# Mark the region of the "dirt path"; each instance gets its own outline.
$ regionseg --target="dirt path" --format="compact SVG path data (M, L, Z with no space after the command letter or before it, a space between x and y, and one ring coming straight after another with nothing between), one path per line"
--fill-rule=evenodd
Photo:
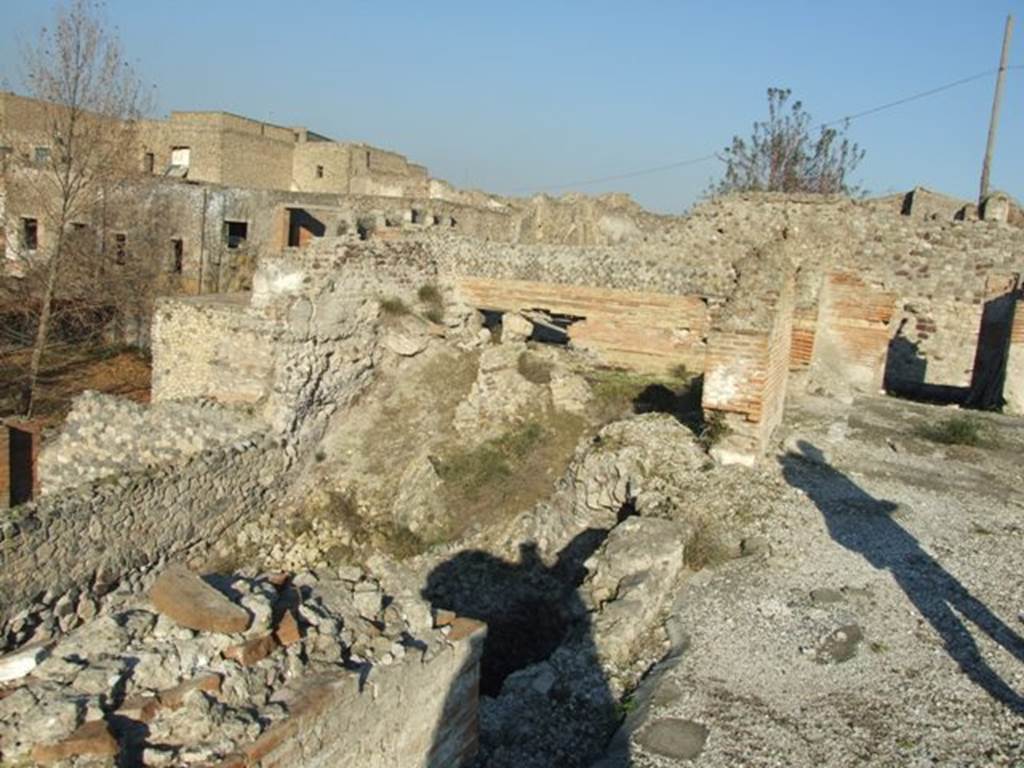
M777 469L768 470L784 490L771 512L770 556L746 558L695 575L677 597L673 617L691 642L675 667L641 694L642 713L632 719L634 766L683 765L683 755L699 753L687 766L954 766L1024 765L1024 498L1024 422L999 415L981 415L978 446L942 445L920 436L959 411L871 397L849 408L810 399L791 412Z

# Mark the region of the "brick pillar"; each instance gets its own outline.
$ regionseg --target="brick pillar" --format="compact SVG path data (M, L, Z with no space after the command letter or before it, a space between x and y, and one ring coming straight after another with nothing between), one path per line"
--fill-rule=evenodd
M1008 347L1003 394L1005 402L1004 411L1011 414L1024 415L1024 299L1018 298L1014 305L1010 336L1010 342Z
M723 463L755 464L764 453L773 430L782 422L793 335L794 285L792 269L784 262L769 265L754 263L744 267L750 281L740 279L732 297L713 321L707 344L702 404L706 421L720 421L727 431L711 449L712 456Z

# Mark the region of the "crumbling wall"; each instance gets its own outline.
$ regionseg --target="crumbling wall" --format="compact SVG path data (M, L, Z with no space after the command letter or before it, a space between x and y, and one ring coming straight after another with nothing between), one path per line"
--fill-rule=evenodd
M486 630L482 624L459 618L449 637L450 645L424 664L408 663L375 671L365 686L353 675L307 684L292 705L292 716L276 724L246 751L239 765L266 768L288 768L299 765L314 768L355 765L365 768L388 768L399 765L420 768L456 768L468 764L477 751L479 726L479 665Z
M203 451L254 436L261 431L261 424L238 410L230 410L208 401L170 401L147 406L123 398L87 391L77 397L56 438L45 445L40 455L38 467L42 493L50 494L116 474L132 472L165 464L174 464Z
M266 397L272 382L274 359L274 328L271 322L248 311L248 294L166 298L159 300L155 309L152 333L152 401L157 402L187 398L209 398L225 404L258 403Z
M282 491L280 478L284 468L284 453L276 439L247 438L228 446L203 451L182 463L164 465L110 479L97 480L70 493L51 495L37 502L17 507L0 528L0 626L10 631L10 620L23 611L22 618L46 607L38 604L45 595L102 593L126 573L167 558L196 559L250 511L273 503Z
M733 293L713 319L709 335L702 399L706 421L719 420L720 441L712 448L712 454L725 463L753 464L762 454L773 431L781 422L785 400L791 355L794 300L794 278L792 265L780 246L768 252L755 254L737 264L738 279Z

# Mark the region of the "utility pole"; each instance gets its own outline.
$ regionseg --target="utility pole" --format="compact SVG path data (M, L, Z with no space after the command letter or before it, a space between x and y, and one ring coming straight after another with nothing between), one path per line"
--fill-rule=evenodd
M991 115L986 148L982 170L979 199L979 207L989 193L989 183L991 159L993 154L1003 92L1013 26L1013 15L1008 14L1006 21L994 98Z

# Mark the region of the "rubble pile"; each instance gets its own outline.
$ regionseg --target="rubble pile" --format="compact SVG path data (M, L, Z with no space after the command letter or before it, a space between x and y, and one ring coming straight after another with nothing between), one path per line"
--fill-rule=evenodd
M360 675L363 681L375 666L400 663L405 658L427 661L444 645L451 626L435 628L430 608L420 600L397 601L385 594L378 581L357 568L343 568L332 573L264 574L201 577L179 565L165 567L147 591L120 590L104 602L97 615L57 641L31 643L0 658L0 763L82 765L119 763L150 766L207 764L244 751L276 722L288 717L305 681L329 675ZM438 618L448 625L455 617Z

